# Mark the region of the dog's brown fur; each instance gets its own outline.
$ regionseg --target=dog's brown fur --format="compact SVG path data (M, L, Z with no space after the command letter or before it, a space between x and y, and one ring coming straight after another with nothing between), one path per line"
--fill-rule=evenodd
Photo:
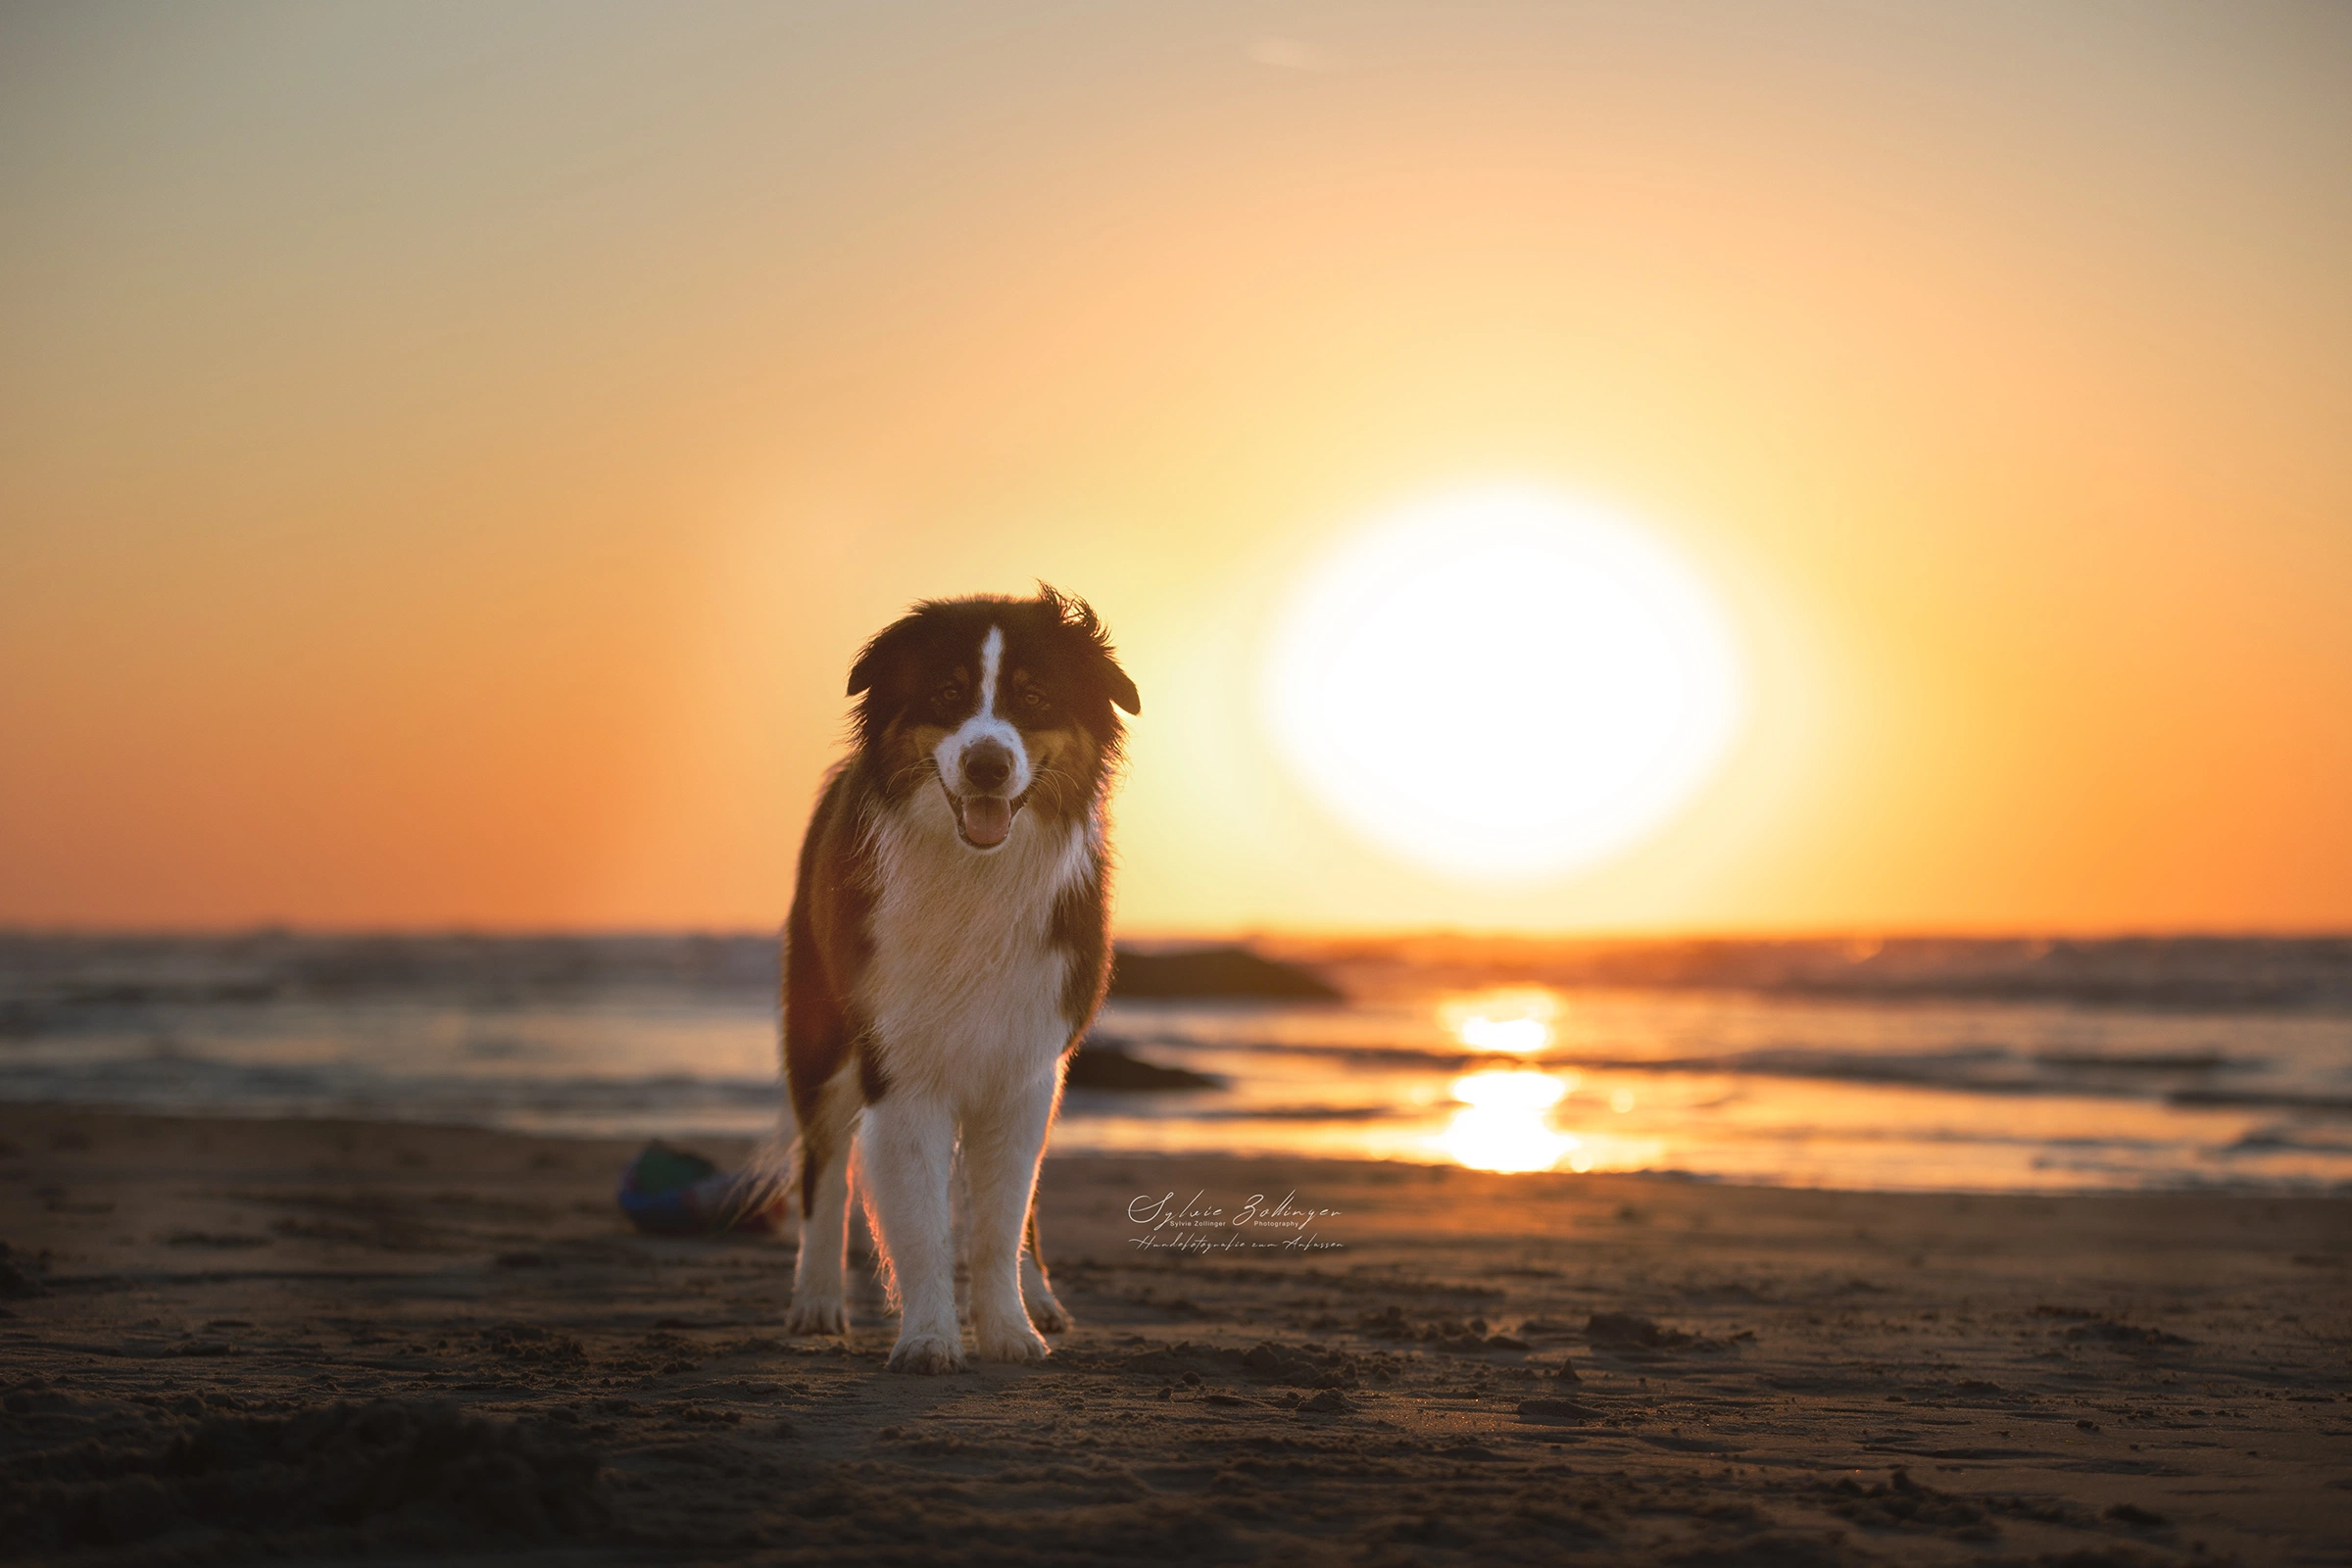
M1116 709L1139 711L1140 702L1090 607L1047 588L1034 599L978 598L922 603L867 644L851 672L858 750L830 775L803 845L795 900L786 931L783 1004L785 1071L801 1134L800 1183L804 1217L830 1200L819 1177L842 1158L859 1111L888 1100L901 1073L914 1070L929 1095L957 1064L937 1060L935 1041L893 1037L876 1022L888 1000L875 995L879 906L892 874L919 874L929 856L969 884L975 858L998 857L980 875L998 877L1006 905L958 918L1037 933L1036 974L1051 977L1062 1055L1076 1045L1101 1004L1108 975L1106 797L1118 767L1123 730ZM953 734L990 721L1014 726L1026 787L1012 804L1008 838L995 846L963 837L965 804L937 760ZM952 956L934 983L947 1004L978 982L953 955L969 950L987 969L990 932L930 932L923 948ZM953 811L954 836L940 831L941 810ZM1035 1259L1035 1215L1029 1216L1027 1252ZM893 997L906 1005L903 974ZM998 1070L976 1059L971 1071Z

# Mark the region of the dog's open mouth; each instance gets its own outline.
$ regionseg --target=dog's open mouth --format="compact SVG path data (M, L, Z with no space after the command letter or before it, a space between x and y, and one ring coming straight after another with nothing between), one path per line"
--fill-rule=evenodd
M956 816L959 835L967 845L979 849L993 849L1002 845L1008 836L1013 818L1025 804L1026 795L1012 799L991 796L959 797L948 790L948 797Z

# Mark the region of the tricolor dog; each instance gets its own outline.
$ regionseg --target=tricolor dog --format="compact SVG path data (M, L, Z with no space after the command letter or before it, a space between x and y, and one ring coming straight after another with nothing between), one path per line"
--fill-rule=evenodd
M1026 1362L1049 1353L1040 1333L1068 1326L1039 1258L1032 1199L1045 1138L1058 1102L1065 1058L1099 1008L1108 976L1106 803L1121 752L1121 710L1140 712L1140 699L1087 604L1043 587L1034 599L981 597L921 603L866 644L851 671L856 752L830 774L805 838L784 947L783 1059L799 1132L797 1172L803 1222L788 1329L799 1334L845 1331L843 1273L853 1140L860 1190L902 1315L891 1370L942 1374L966 1365L956 1303L950 1184L959 1151L968 1200L969 1316L978 1359Z

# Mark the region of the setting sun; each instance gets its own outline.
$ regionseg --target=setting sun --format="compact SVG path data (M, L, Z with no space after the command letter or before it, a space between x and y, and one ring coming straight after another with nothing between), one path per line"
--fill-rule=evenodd
M1526 880L1568 872L1626 852L1670 820L1710 779L1737 735L1743 702L1740 658L1728 618L1701 577L1659 537L1619 516L1532 488L1498 487L1444 496L1379 519L1313 568L1287 614L1267 677L1270 726L1291 764L1337 816L1385 851L1439 871L1477 880Z

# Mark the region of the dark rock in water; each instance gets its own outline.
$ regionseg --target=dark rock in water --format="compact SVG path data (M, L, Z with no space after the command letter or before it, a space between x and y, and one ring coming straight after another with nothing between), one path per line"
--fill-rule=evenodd
M1073 1089L1141 1092L1222 1088L1223 1079L1186 1069L1159 1065L1134 1057L1115 1046L1089 1041L1073 1055L1068 1067L1064 1085Z
M1110 996L1143 999L1220 998L1334 1002L1346 1000L1342 993L1317 976L1301 968L1264 958L1246 948L1235 946L1152 954L1123 949L1116 951L1110 984Z

